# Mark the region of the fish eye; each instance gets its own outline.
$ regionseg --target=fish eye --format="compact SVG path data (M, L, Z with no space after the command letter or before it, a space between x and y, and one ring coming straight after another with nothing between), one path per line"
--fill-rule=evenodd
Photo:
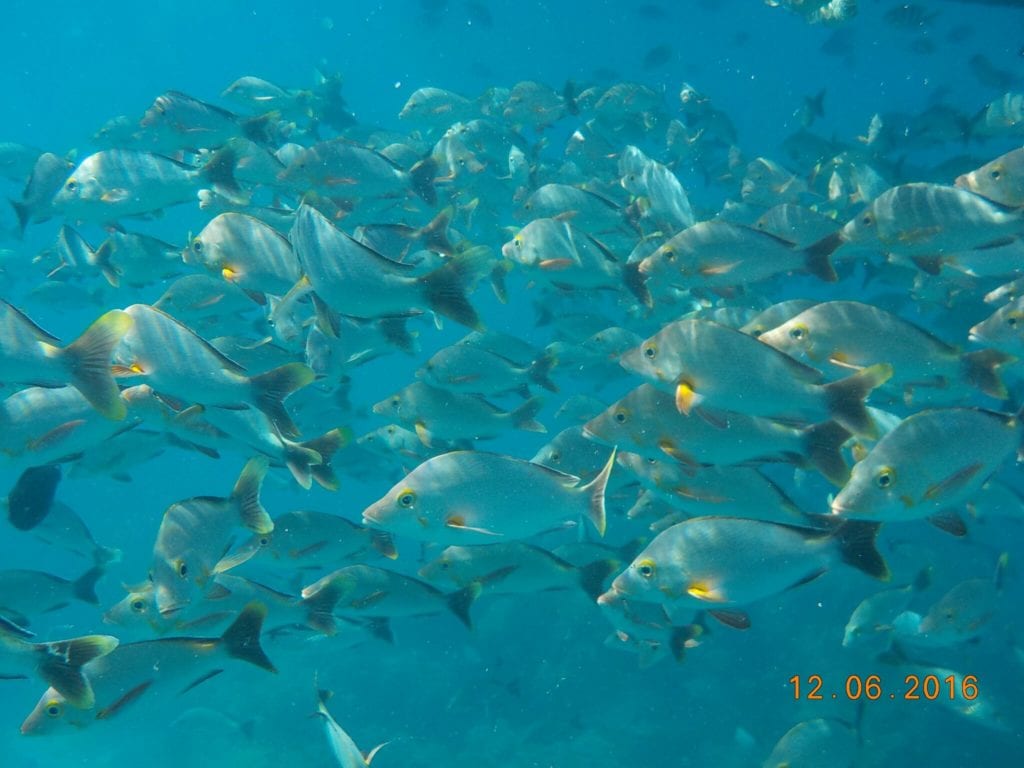
M666 248L663 252L664 257L668 262L674 261L675 255L674 250L670 248Z
M1011 315L1006 318L1006 323L1009 327L1013 328L1017 327L1018 319L1016 316Z
M410 489L405 489L399 494L398 499L399 505L405 508L411 508L415 503L416 499L416 495L414 491Z
M192 248L194 252L199 253L203 250L203 245L201 240L197 238L192 242Z
M265 547L269 545L270 541L269 536L261 536L258 541L259 547Z
M396 408L399 407L400 403L400 398L395 397L391 401L391 405Z
M49 717L54 718L58 717L62 714L63 708L58 700L50 700L47 704L46 709L46 713Z
M130 604L131 610L136 613L140 613L144 612L145 608L145 602L140 599L134 599Z
M882 467L876 475L875 482L878 487L884 489L891 487L895 480L895 473L893 469L889 467Z
M187 563L183 560L179 560L176 566L176 570L178 574L181 578L186 578L188 574L188 568Z
M559 462L561 458L561 454L557 451L552 451L549 455L549 460L553 462Z
M800 341L806 338L807 332L806 326L800 325L796 325L790 330L789 334L790 338L796 341Z
M72 178L67 181L65 186L66 191L72 193L76 191L78 187L78 184L76 180Z
M650 559L644 559L638 563L636 569L639 574L646 579L649 579L653 577L655 573L655 562Z
M650 344L643 349L643 353L645 357L649 360L654 360L657 356L657 348L655 344Z
M861 223L866 226L872 226L874 222L873 216L869 213L862 216Z
M517 235L513 239L513 243L517 248L521 248L522 246L522 241L521 237Z
M614 418L617 423L622 424L626 423L628 419L628 415L626 411L622 409L619 410L614 413Z
M1001 173L1000 169L996 168L991 170L989 175L992 180L997 180L1001 177Z

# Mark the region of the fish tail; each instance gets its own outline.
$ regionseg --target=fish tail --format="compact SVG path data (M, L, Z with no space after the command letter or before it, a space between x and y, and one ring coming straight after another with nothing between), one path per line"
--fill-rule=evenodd
M966 380L985 394L1004 401L1008 396L1008 392L997 370L1000 366L1016 360L1013 356L994 349L984 349L966 354L961 357L963 374Z
M850 432L838 423L830 421L807 428L803 433L804 453L811 465L816 469L830 482L837 486L844 486L849 477L850 471L841 452L842 445L850 438Z
M427 224L414 232L413 236L425 240L429 249L440 253L449 254L455 253L456 249L449 239L448 232L450 224L454 214L454 207L449 205L441 211Z
M108 654L118 646L118 640L112 636L90 635L67 640L39 644L34 647L37 653L42 656L37 668L38 673L46 683L52 687L66 699L68 703L77 708L86 709L91 708L95 703L95 696L89 681L82 672L82 667L90 661Z
M299 430L285 410L283 402L288 395L312 382L315 377L314 371L302 363L294 362L285 364L250 379L254 403L271 421L283 436L293 439L299 435Z
M370 531L371 541L371 545L378 553L387 558L392 560L397 559L398 554L391 535L387 532L375 529Z
M533 432L546 433L547 431L546 427L535 419L536 415L541 409L543 405L543 398L535 397L528 400L510 413L511 420L515 428Z
M432 206L436 204L437 198L434 181L437 176L438 167L436 161L428 156L415 163L409 171L409 176L412 189L423 201Z
M887 582L891 576L887 563L876 547L876 536L881 524L857 520L846 520L837 527L833 534L837 540L841 557L843 561L872 577Z
M681 663L685 660L685 651L704 633L704 628L701 624L694 623L673 628L669 638L669 648L672 655L676 662Z
M323 460L320 454L316 451L306 447L302 444L286 443L284 448L285 464L296 482L305 490L309 490L312 485L312 467L321 465Z
M335 428L321 436L300 444L303 448L311 450L320 456L320 462L314 464L310 469L313 479L324 488L328 490L337 490L340 483L331 466L331 460L336 452L350 443L352 436L351 430Z
M120 286L119 274L115 267L111 263L110 259L113 248L109 239L103 242L88 258L89 264L99 270L110 286L116 288Z
M642 305L648 308L653 307L653 299L646 283L647 279L640 269L640 262L624 264L622 273L625 285L636 298L640 301Z
M26 229L31 217L31 207L26 203L18 201L10 200L11 205L16 215L18 223L18 231L19 237L23 237Z
M482 330L483 327L477 312L468 300L467 295L491 268L491 259L487 248L474 248L453 257L439 268L420 278L424 298L432 310L474 330Z
M482 585L478 582L474 582L466 587L446 595L446 601L449 609L467 628L472 629L472 620L470 614L470 608L475 600L482 593Z
M825 237L804 249L805 265L807 272L827 282L836 282L838 277L831 262L831 255L845 241L840 230Z
M262 626L267 614L267 607L261 603L253 602L247 605L222 635L220 640L229 656L242 660L276 674L277 670L260 645L260 637Z
M604 537L607 522L605 504L605 493L612 469L615 464L617 448L613 449L602 471L592 480L579 490L588 497L588 516L600 536Z
M114 349L128 331L133 322L129 315L119 310L111 310L95 321L73 342L61 350L60 354L69 370L71 383L102 415L115 420L123 419L128 411L120 395L120 391L112 374L111 361Z
M268 533L273 530L274 524L266 510L261 506L260 497L261 486L268 468L268 460L263 456L250 459L243 468L231 494L231 500L238 510L241 523L247 528L259 534Z
M402 351L408 354L414 354L416 350L415 341L415 335L408 330L405 317L397 317L393 318L383 318L379 323L379 327L383 335L388 342Z
M605 580L621 567L621 562L615 559L602 559L578 568L579 582L581 587L590 598L595 601L605 590Z
M72 590L75 597L81 601L98 606L99 600L95 590L96 584L106 571L98 565L89 570L73 582Z
M531 380L537 384L552 392L559 392L558 387L549 377L551 371L557 363L557 357L550 353L546 352L531 365L528 371L528 375Z
M328 589L321 589L307 598L303 598L302 604L306 612L306 625L326 636L334 636L337 631L337 621L333 614L333 611L338 599L338 594L336 590Z
M871 391L889 380L893 372L892 366L888 364L876 364L843 379L824 386L827 407L833 419L854 434L871 438L877 437L877 427L865 406L864 401Z
M94 563L98 566L102 566L120 562L122 558L122 551L117 548L113 548L102 546L97 546L93 554Z
M215 191L236 203L248 203L247 196L243 194L234 175L235 168L237 163L237 152L229 146L225 146L213 153L201 170L202 176L208 181Z

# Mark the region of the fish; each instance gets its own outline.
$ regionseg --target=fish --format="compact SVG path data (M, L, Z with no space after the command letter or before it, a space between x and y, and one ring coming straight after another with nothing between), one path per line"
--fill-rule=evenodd
M170 90L158 96L139 121L138 126L139 146L168 154L181 150L215 149L228 143L232 138L243 136L252 140L265 142L270 140L272 114L251 118L243 118L220 107L207 103L180 91Z
M99 317L71 344L61 348L58 339L43 330L26 315L0 298L0 381L54 387L71 384L102 414L113 421L125 418L126 409L111 370L113 352L133 324L132 319L124 312L112 310Z
M546 432L546 428L534 419L544 402L536 397L530 398L512 411L503 411L485 399L475 395L448 391L417 381L372 406L374 413L414 428L423 445L430 447L436 440L449 441L487 439L496 437L509 429L518 429L533 432Z
M684 319L668 325L619 359L624 368L642 376L661 389L673 393L678 411L687 414L699 407L731 410L753 416L817 423L833 420L854 434L870 436L876 434L876 428L864 407L864 397L891 377L892 366L882 363L869 367L837 382L823 385L820 373L748 335L712 322L696 319ZM761 374L755 379L733 375L736 370L757 370Z
M225 553L235 529L244 527L258 534L271 533L275 525L260 503L259 495L268 464L264 457L248 460L228 498L203 496L176 502L165 510L154 543L149 578L155 586L156 603L161 615L168 616L185 607L202 593L214 572L215 567Z
M303 204L298 210L290 238L307 280L320 299L335 310L351 316L369 319L413 314L428 309L471 328L481 326L479 317L466 295L490 266L490 259L485 250L468 250L425 275L416 274L414 267L388 259L339 230L313 207Z
M95 693L94 702L76 705L55 687L46 690L21 725L21 734L39 736L74 732L118 716L150 693L150 700L162 689L185 682L179 693L190 690L221 672L220 666L228 659L243 661L273 673L276 669L260 645L260 635L267 608L258 602L246 607L221 636L212 638L170 637L119 644L114 650L87 663L85 671Z
M993 350L983 350L966 354L924 329L898 316L872 305L853 301L829 301L810 307L777 327L761 334L759 340L799 360L818 367L830 364L832 372L864 369L873 364L885 363L891 366L893 373L885 385L903 391L906 402L911 402L917 388L934 388L951 391L951 395L960 395L968 387L976 387L989 396L1002 400L1008 396L998 370L1013 360L1009 355Z
M884 559L874 546L877 525L853 522L829 531L740 518L722 517L695 517L677 524L660 533L612 583L612 587L598 598L599 605L614 605L622 600L643 600L663 604L671 617L676 610L705 610L725 623L741 627L750 625L744 615L730 611L818 578L837 562L848 564L877 579L887 580L889 572Z
M1001 205L1013 208L1024 207L1024 147L1006 153L965 174L958 176L954 182L957 187L968 190Z
M145 286L181 275L186 269L180 258L181 248L155 238L141 234L113 231L88 259L89 265L99 270L110 285L116 288L123 284L135 287Z
M780 738L763 764L763 768L808 768L825 764L839 768L851 768L855 765L860 748L860 737L855 727L847 722L832 718L817 718L797 723Z
M223 573L247 563L284 572L321 569L347 561L357 562L370 557L383 557L394 559L397 554L392 538L387 532L366 528L339 515L321 512L303 510L286 512L275 519L273 531L256 534L218 562L213 569L215 574Z
M29 467L22 472L6 497L6 504L9 521L14 528L21 531L31 530L43 522L52 511L57 489L62 478L62 471L58 465L43 465L36 467Z
M465 588L479 582L482 594L530 594L547 590L581 589L594 601L604 590L604 580L621 565L615 559L600 559L581 567L577 567L548 551L528 543L518 541L469 546L448 546L435 558L419 569L418 576L431 582L449 582L458 588Z
M832 422L801 429L763 418L733 412L704 409L700 418L687 416L675 410L672 395L662 392L648 383L633 390L582 427L584 436L607 445L655 459L672 459L690 466L699 464L721 466L758 463L762 461L788 461L801 466L813 466L838 485L843 485L849 472L839 450L850 435L846 430Z
M645 70L651 70L661 68L670 61L674 55L674 51L671 45L667 44L662 44L648 49L643 58L642 65Z
M118 647L119 639L108 635L87 635L64 640L44 642L31 642L32 633L0 617L0 667L9 672L25 673L38 677L73 707L88 708L94 704L95 696L90 677L82 669L89 663L110 653Z
M317 714L323 722L328 742L340 768L368 768L376 755L388 742L383 743L377 746L364 755L358 748L350 736L336 721L327 708L326 704L332 694L328 691L317 689Z
M44 571L21 569L0 570L0 616L5 616L21 626L28 626L32 618L67 607L75 600L96 606L100 602L95 591L96 584L106 571L102 566L94 566L74 580L65 579Z
M363 523L417 540L443 545L492 543L497 539L524 539L582 517L587 518L602 537L606 527L604 494L615 460L614 448L601 473L588 483L581 483L577 477L510 456L474 451L455 451L431 458L419 465L381 498L363 510ZM504 490L497 498L492 492L497 478L501 478Z
M187 248L181 256L186 263L200 264L213 273L247 291L284 296L301 277L301 268L287 238L274 228L255 217L240 213L227 212L214 216L196 236L191 238Z
M143 376L147 384L160 394L191 404L237 408L253 406L264 412L284 437L293 438L298 437L298 429L284 407L283 400L294 391L313 381L313 372L302 363L294 362L255 376L249 376L241 366L227 358L189 328L162 311L146 304L133 304L123 311L134 321L115 352L122 375Z
M895 621L908 606L916 594L926 589L930 582L931 570L927 568L922 570L913 583L875 593L865 598L855 607L844 628L842 645L846 648L869 646L874 642L881 641L883 651L890 645Z
M23 191L21 200L12 202L18 224L18 233L23 235L29 223L41 223L52 217L57 211L54 201L56 195L62 188L72 165L68 160L48 152L40 155L36 159Z
M1018 296L994 312L986 319L970 328L968 338L973 342L992 346L1006 354L1018 357L1024 356L1024 296Z
M12 142L0 142L0 176L14 182L23 182L30 175L37 160L41 156L42 151L33 147Z
M434 386L456 392L468 392L491 396L516 390L529 397L530 385L539 386L556 393L559 387L548 377L558 358L545 353L539 356L527 367L521 367L511 360L481 347L469 344L456 344L441 349L426 361L416 373L417 377Z
M447 610L468 628L473 628L469 610L481 590L477 583L452 593L444 593L426 582L388 570L363 564L344 566L302 589L301 596L306 600L314 600L325 610L332 610L340 615L380 617L410 617L435 614Z
M854 465L850 479L831 502L831 514L846 519L870 520L876 522L903 521L930 517L938 526L961 532L964 523L950 520L944 513L968 501L1003 463L1019 450L1024 431L1018 416L975 408L925 409L907 417L878 441L863 460ZM949 435L972 435L971 441L950 440Z
M54 210L73 220L101 223L114 222L123 217L150 214L168 207L194 200L197 192L203 185L209 185L225 194L238 198L239 191L233 175L233 155L229 152L213 155L200 169L170 158L140 150L110 149L89 155L76 166L53 197Z

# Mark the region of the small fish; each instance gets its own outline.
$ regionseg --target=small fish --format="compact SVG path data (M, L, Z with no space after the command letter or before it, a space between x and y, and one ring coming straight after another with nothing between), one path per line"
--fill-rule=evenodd
M141 234L113 231L88 259L88 264L100 271L111 286L118 287L123 284L134 287L143 287L176 277L186 271L180 257L181 248L155 238Z
M418 540L441 544L493 543L497 539L523 539L583 517L589 519L599 534L604 535L606 524L604 495L615 457L614 448L601 473L587 484L581 483L577 477L517 458L475 451L456 451L429 459L416 468L379 500L363 511L363 522ZM497 496L492 492L497 478L501 478L503 492Z
M435 440L448 441L487 439L495 437L512 428L535 432L546 432L546 428L534 419L544 403L538 398L531 398L512 411L503 411L486 400L475 395L453 392L431 386L423 382L415 382L374 405L373 412L415 429L417 435L425 446L432 446Z
M915 594L926 588L930 579L930 571L926 568L912 584L872 594L860 602L851 614L845 626L842 644L845 648L860 647L879 640L882 646L878 650L885 650L889 646L897 617L906 609Z
M972 327L969 332L969 339L974 342L989 345L1008 354L1024 358L1024 294L998 309L988 318Z
M883 16L884 21L895 28L902 30L912 30L931 27L934 23L935 19L940 15L940 11L931 11L925 6L915 3L903 3L892 6Z
M672 46L668 44L661 44L648 49L643 58L642 63L643 69L648 71L660 68L667 64L674 57L674 50Z
M197 236L191 238L183 257L186 263L198 263L244 290L283 296L301 278L301 268L287 238L271 226L252 216L239 213L222 213L211 220Z
M873 544L878 526L856 523L826 531L747 519L723 517L697 517L677 524L660 533L614 581L611 588L598 599L600 605L613 605L623 600L644 600L664 605L670 616L677 610L707 610L721 620L739 627L749 624L748 620L726 610L748 604L815 579L837 562L845 562L875 578L888 579L888 568Z
M540 386L556 393L559 389L549 378L550 371L557 364L557 358L546 354L541 355L527 367L520 367L507 358L478 346L466 344L455 344L439 350L417 372L417 377L432 385L455 392L468 392L491 396L511 391L520 391L529 397L529 385Z
M326 704L332 694L328 691L317 689L317 715L323 720L328 742L340 768L368 768L378 751L389 742L384 742L364 755L358 748L352 739L333 717L328 710Z
M50 153L43 153L36 160L27 182L20 201L11 201L18 221L18 232L23 234L29 223L47 221L56 211L54 198L62 188L73 166L65 159Z
M43 571L18 569L0 571L0 616L5 616L23 627L30 623L31 618L67 607L75 600L97 606L99 601L95 591L95 585L104 573L103 567L95 566L74 580L65 579Z
M956 186L973 192L1001 205L1015 208L1024 207L1024 148L1018 148L1000 156L972 171L956 178Z
M312 511L291 511L276 517L273 531L256 534L232 553L221 559L212 570L218 574L248 563L271 569L292 572L296 570L324 569L348 561L358 562L370 557L381 556L394 559L397 555L391 536L383 531L368 529L339 515Z
M88 708L94 704L95 697L89 676L83 673L83 666L110 653L117 647L119 642L117 638L104 635L90 635L64 640L36 643L31 641L32 633L0 617L0 666L5 672L24 673L39 677L73 707Z
M261 457L247 461L229 497L197 497L173 503L164 512L154 545L149 577L155 586L156 603L161 614L170 615L186 606L203 592L237 528L244 527L259 534L270 533L275 525L260 503L259 494L267 468L267 460Z

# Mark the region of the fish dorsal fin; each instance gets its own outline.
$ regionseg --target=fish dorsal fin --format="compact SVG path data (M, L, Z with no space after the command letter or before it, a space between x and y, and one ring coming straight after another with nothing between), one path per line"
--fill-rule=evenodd
M60 344L60 340L43 329L23 312L12 304L0 298L0 307L5 307L15 315L38 340L55 346Z
M238 375L246 375L247 372L245 368L225 355L220 351L190 328L162 310L149 306L148 309L161 315L168 321L173 323L183 331L189 334L209 352L229 371Z
M350 248L354 248L367 257L367 260L372 261L385 268L400 273L408 273L416 269L416 265L408 263L396 261L388 257L371 247L357 240L345 232L338 230L340 234L347 240Z

